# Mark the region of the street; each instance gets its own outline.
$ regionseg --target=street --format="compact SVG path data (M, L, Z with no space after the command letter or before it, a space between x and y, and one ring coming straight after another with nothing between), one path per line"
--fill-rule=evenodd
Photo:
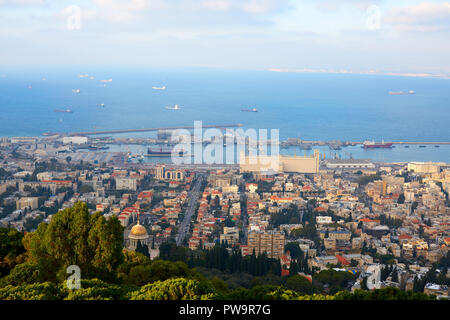
M189 192L188 197L188 205L186 209L185 215L183 220L179 227L178 232L176 236L176 243L178 246L182 245L184 239L189 231L191 220L193 215L195 211L197 202L200 196L200 188L202 183L206 176L204 173L200 173L195 185L193 189Z

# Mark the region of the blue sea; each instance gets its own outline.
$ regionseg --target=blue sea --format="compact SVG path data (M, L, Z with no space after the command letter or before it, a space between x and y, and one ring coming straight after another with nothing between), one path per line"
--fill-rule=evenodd
M0 136L39 136L46 132L72 132L174 126L192 126L195 120L202 120L204 125L242 123L244 128L267 129L279 129L281 140L291 137L307 140L382 141L450 141L450 79L343 74L307 73L280 73L265 71L244 71L201 68L167 69L136 69L104 68L28 69L0 68ZM426 148L397 146L388 150L365 150L360 147L348 147L338 151L320 148L328 157L338 155L342 158L367 158L376 161L441 161L450 162L450 145L444 145L438 148L429 144ZM414 90L414 95L389 95L388 91L403 91ZM148 137L155 133L130 133L115 136ZM303 150L290 149L281 152L291 154L304 154ZM70 108L74 113L56 113L53 109L64 109ZM258 108L258 113L240 112L243 108ZM166 106L180 104L181 110L166 110ZM167 86L166 90L153 90L151 86ZM80 74L87 74L96 78L79 78ZM108 84L100 83L105 79L113 79ZM81 89L79 94L73 93L72 89ZM113 152L120 147L112 147Z

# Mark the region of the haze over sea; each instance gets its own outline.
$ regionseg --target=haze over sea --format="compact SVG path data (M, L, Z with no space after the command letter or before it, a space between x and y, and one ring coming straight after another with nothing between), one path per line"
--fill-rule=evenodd
M0 136L39 136L46 132L72 132L174 126L192 126L195 120L202 120L204 125L242 123L244 128L279 129L282 140L292 137L306 140L377 141L450 141L450 80L445 79L346 74L302 73L283 73L264 71L241 71L203 68L165 69L77 69L21 70L11 69L0 69ZM437 149L433 144L423 148L413 145L408 148L398 145L390 150L363 150L361 146L344 148L339 151L320 148L329 157L337 153L342 157L367 158L377 161L441 161L450 162L450 146L446 144ZM132 133L113 136L154 137L154 133ZM414 95L389 95L388 91L403 91L414 90ZM54 109L71 109L74 113L56 113ZM300 150L292 148L281 152L303 154ZM164 107L180 104L181 110L169 110ZM258 108L258 113L240 111L245 108ZM153 90L151 86L166 86L167 90ZM96 79L80 78L80 74L88 74ZM111 83L100 83L104 79L112 79ZM72 89L81 89L79 94L73 93Z

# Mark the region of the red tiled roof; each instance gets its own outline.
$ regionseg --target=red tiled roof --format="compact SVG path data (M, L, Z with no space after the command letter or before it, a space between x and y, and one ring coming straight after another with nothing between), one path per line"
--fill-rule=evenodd
M68 184L73 182L69 180L44 180L41 182L48 183L63 184Z
M362 218L364 219L360 219L360 222L371 222L380 223L380 220L374 220L366 218Z
M350 262L346 259L338 254L336 254L336 257L339 262L344 265L350 265Z

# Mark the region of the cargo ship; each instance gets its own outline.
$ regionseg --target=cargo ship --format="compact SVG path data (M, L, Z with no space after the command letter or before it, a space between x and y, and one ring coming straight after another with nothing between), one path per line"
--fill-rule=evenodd
M367 149L368 148L392 148L393 146L393 144L391 143L386 143L383 141L379 143L378 143L374 141L365 141L363 144L363 148Z
M415 91L414 90L410 90L406 92L402 91L400 91L396 92L392 91L389 92L390 95L410 95L415 94Z
M242 112L257 112L259 111L255 108L250 108L252 109L241 109Z
M153 150L149 148L148 147L147 156L152 157L171 157L172 155L172 150L163 150L161 146L160 150ZM180 156L183 156L185 153L184 149L178 152L179 157Z
M105 145L89 145L88 148L90 150L105 150L109 149L109 147Z

